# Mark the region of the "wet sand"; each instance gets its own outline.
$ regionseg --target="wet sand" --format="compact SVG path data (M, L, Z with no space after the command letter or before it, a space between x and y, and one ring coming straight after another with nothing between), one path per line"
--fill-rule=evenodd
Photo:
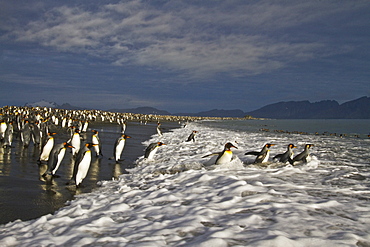
M88 193L98 186L97 182L103 180L111 180L128 171L124 170L133 166L136 159L144 154L145 146L141 143L147 140L156 133L157 124L154 122L150 122L145 125L138 122L128 122L125 134L133 138L126 140L126 145L122 155L123 160L118 163L108 158L113 156L113 147L115 140L120 134L120 125L112 123L98 123L94 122L89 125L89 129L84 135L87 141L91 142L92 129L98 130L102 145L102 151L104 156L100 158L96 158L93 152L93 158L89 172L82 184L81 188L76 189L74 185L68 183L72 175L73 167L72 155L68 150L60 167L57 172L58 177L51 180L46 180L40 176L46 168L46 165L37 166L37 161L39 154L39 149L31 143L28 148L23 148L16 133L14 134L13 147L9 149L0 148L0 196L1 200L0 205L0 224L2 224L19 219L26 220L34 219L46 214L53 213L65 205L77 195L83 193ZM66 130L59 127L55 127L54 131L58 133L54 136L56 144L67 141L68 137ZM162 126L163 133L173 128L180 127L178 122L162 122Z

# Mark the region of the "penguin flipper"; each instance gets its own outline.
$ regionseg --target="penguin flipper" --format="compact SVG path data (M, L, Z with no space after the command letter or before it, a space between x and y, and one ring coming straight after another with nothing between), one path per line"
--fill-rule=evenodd
M247 155L257 155L255 156L260 155L260 152L255 151L251 151L244 154Z
M204 158L214 155L219 155L222 153L220 152L216 153L214 153L203 156L202 158Z
M276 159L280 158L285 154L279 154L275 155L272 159Z

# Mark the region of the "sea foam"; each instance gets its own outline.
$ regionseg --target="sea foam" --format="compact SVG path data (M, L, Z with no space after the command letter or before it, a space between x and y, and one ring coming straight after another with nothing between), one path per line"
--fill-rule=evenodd
M236 131L207 127L206 123L191 123L185 128L175 129L161 136L153 135L151 139L143 143L143 148L153 142L161 141L166 144L159 149L154 159L150 161L140 157L136 162L136 166L117 180L101 181L99 188L88 194L79 195L65 207L56 212L31 221L14 221L0 227L1 244L5 246L101 245L118 246L134 245L143 246L331 246L365 246L370 245L369 221L370 217L369 198L369 170L363 168L366 164L361 162L367 159L362 156L349 160L336 150L347 144L345 140L338 141L333 138L325 138L313 135L287 135L267 133ZM272 152L276 153L284 151L286 144L293 142L301 148L306 143L316 143L310 163L297 166L271 162L264 165L252 164L253 159L244 155L245 151L258 150L268 141L279 144ZM226 142L231 142L239 148L233 150L233 159L230 163L214 166L204 156L214 152L220 152ZM184 142L193 129L199 131L195 142Z

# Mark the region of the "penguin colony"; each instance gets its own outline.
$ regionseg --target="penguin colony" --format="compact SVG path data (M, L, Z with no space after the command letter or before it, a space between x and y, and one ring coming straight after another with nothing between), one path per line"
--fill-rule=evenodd
M117 113L95 110L70 110L41 107L26 107L6 106L0 109L0 144L3 149L10 151L12 147L13 137L17 137L21 141L23 148L27 148L32 143L39 148L39 156L37 162L40 165L46 162L48 169L42 176L58 177L57 171L61 164L67 150L72 153L74 161L73 175L71 181L75 183L76 187L79 187L88 173L93 153L99 158L103 157L102 147L97 130L92 130L91 142L82 139L80 134L88 131L89 123L97 121L112 123L118 123L121 127L121 132L115 141L112 159L119 163L123 152L126 140L132 137L125 135L126 125L127 121L135 121L143 123L152 122L157 122L157 135L162 137L162 133L160 121L169 121L186 122L209 119L216 120L232 119L232 118L172 116L165 116L150 114ZM272 159L282 163L296 165L296 164L308 162L310 148L314 146L313 144L306 144L302 152L295 156L292 149L297 148L294 144L289 144L285 153L275 155ZM218 157L215 160L214 165L230 162L233 158L232 148L238 148L231 143L226 143L222 151L203 156L203 158L214 155ZM249 155L256 156L254 163L268 163L270 148L276 144L266 143L260 151L249 151L244 154ZM143 154L145 159L152 160L160 147L167 144L161 142L157 142L149 145ZM51 129L66 132L70 138L57 143L53 137L59 134L51 131ZM195 142L195 135L199 132L194 130L190 134L185 142ZM269 131L266 128L261 131Z
M113 151L113 156L108 158L120 163L123 154L126 140L132 137L125 134L127 125L127 121L135 121L145 124L149 122L156 122L157 126L156 130L158 135L162 137L161 121L166 121L187 122L196 120L211 119L230 119L228 118L214 118L166 116L151 114L116 113L97 110L71 110L42 107L28 107L6 106L0 109L0 146L4 151L4 153L10 153L13 147L13 137L18 138L21 144L22 148L27 149L32 143L39 152L36 162L40 167L46 164L47 168L40 178L43 180L58 177L57 172L67 152L70 152L73 158L73 174L70 182L79 187L88 173L93 155L98 158L103 158L102 144L97 130L91 130L91 140L84 139L82 134L89 132L89 124L93 122L104 122L118 124L121 128L121 134L116 138ZM160 146L165 145L164 143L154 143L145 150L144 157L149 160L154 158L155 154ZM58 133L70 137L65 140L59 141ZM195 141L194 137L195 131L191 139Z

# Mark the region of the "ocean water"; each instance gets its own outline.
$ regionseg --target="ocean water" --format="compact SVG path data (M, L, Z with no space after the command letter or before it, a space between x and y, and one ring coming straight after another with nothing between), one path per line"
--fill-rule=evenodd
M0 199L0 224L2 224L19 219L24 220L30 220L55 211L64 206L67 201L72 200L76 195L84 193L90 192L97 187L97 182L103 180L115 179L123 173L127 173L126 168L132 168L135 161L139 156L143 155L145 148L142 143L156 133L156 122L150 122L146 124L142 124L132 121L127 124L126 134L132 137L125 142L127 144L122 154L122 161L117 163L113 160L108 159L113 156L113 148L115 140L121 134L121 127L116 123L109 123L91 122L87 132L80 134L86 142L91 142L92 129L98 130L102 146L103 157L97 158L93 155L90 169L80 188L76 189L74 185L68 185L72 176L73 168L73 158L70 150L67 151L63 160L56 174L59 176L51 181L43 179L40 175L46 170L46 165L38 166L37 161L41 149L31 143L28 148L24 148L19 138L19 134L15 131L12 148L10 149L4 149L0 144ZM56 143L61 143L70 139L66 129L52 126L51 130L57 133L54 137ZM179 126L178 123L168 122L162 122L162 128L164 132Z
M85 246L89 245L108 246L370 246L370 161L369 154L370 140L367 136L369 129L369 120L353 120L351 125L347 120L335 120L335 126L323 120L290 120L286 122L277 120L234 120L230 121L207 121L190 123L184 128L176 128L160 137L154 134L151 139L142 142L143 147L160 140L166 144L160 147L154 160L146 160L142 156L135 160L135 165L116 180L101 180L99 186L91 192L78 195L64 207L52 214L45 215L37 219L26 221L17 220L0 226L0 237L3 246ZM313 144L309 162L294 166L271 161L265 164L253 164L254 157L243 155L248 151L259 151L265 143L274 143L270 150L271 156L285 152L288 143L296 144L295 154L301 152L305 144ZM219 165L212 164L212 158L203 156L221 151L226 142L232 142L238 148L233 150L233 158L230 162ZM193 129L198 131L195 142L184 142Z

